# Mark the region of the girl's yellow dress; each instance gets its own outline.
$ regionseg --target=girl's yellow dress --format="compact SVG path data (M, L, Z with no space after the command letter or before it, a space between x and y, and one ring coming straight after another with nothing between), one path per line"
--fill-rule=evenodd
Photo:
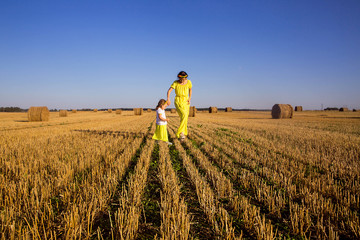
M192 84L190 80L187 80L187 84L183 85L181 85L176 79L171 86L171 88L175 89L176 96L175 99L175 106L180 117L180 125L176 134L177 138L179 138L182 131L184 135L188 135L187 125L189 113L189 108L190 106L188 102L187 102L189 98L189 89L193 88L192 87Z
M157 117L157 122L155 132L152 138L152 139L157 140L159 140L167 142L169 141L168 138L167 127L167 123L165 122L164 124L159 118L159 113L163 115L161 116L164 118L166 118L165 113L165 111L161 109L159 109L156 111ZM158 123L162 122L162 125L158 124Z
M159 140L167 142L169 141L168 139L167 126L165 125L156 125L156 129L154 134L152 138L152 139L157 140Z

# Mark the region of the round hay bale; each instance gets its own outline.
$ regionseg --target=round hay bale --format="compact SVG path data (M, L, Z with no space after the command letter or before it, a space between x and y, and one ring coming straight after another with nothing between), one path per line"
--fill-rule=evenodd
M176 113L176 109L172 109L174 108L170 109L171 114L172 113Z
M189 110L189 117L195 117L196 115L196 110L195 106L191 106Z
M122 110L121 109L117 109L116 112L116 114L121 114L122 112Z
M232 108L230 107L226 107L225 110L225 112L232 112Z
M353 112L357 112L357 109L353 109Z
M98 109L94 109L93 112L98 112Z
M303 111L303 107L301 106L295 106L295 111Z
M275 104L272 108L272 118L276 119L287 118L292 118L293 116L293 107L289 104Z
M59 116L62 117L67 117L68 115L68 111L66 110L60 110L59 112Z
M43 107L30 107L27 113L28 113L28 120L29 122L36 121L48 121L49 119L50 112L46 106L41 106Z
M143 115L143 108L134 108L134 115Z
M348 108L344 107L343 107L338 110L341 112L345 112L349 111Z
M76 109L72 109L72 113L77 113L77 110Z
M217 113L218 111L217 107L209 107L209 113Z
M112 113L112 109L108 109L107 113L108 111L108 113Z

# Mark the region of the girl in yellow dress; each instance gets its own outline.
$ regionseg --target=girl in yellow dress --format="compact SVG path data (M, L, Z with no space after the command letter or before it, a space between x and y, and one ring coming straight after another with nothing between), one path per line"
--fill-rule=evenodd
M188 75L186 72L182 71L178 73L178 80L174 81L170 87L167 93L167 102L170 106L170 94L173 89L175 89L176 96L175 99L175 106L177 110L177 112L180 117L180 125L176 134L177 138L181 138L179 139L182 140L188 135L187 125L189 112L190 103L192 94L192 85L191 81L187 79Z
M165 99L161 99L158 103L158 104L156 108L156 129L152 139L164 141L171 145L168 140L167 126L167 122L170 120L167 118L166 117L165 112L165 108L169 105Z

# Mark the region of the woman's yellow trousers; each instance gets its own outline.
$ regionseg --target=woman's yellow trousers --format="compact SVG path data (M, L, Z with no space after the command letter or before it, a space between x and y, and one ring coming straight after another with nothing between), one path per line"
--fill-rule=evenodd
M177 110L177 112L180 117L180 125L176 134L177 138L179 138L182 131L185 134L183 135L188 135L187 125L188 121L189 111L190 106L187 100L189 99L186 97L175 97L175 106Z

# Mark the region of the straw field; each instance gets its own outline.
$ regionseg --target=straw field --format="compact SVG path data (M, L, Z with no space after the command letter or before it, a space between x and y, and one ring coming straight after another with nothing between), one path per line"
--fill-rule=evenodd
M111 114L95 114L88 112L60 117L58 112L50 112L49 122L29 122L26 113L0 113L0 239L330 239L360 239L360 112L332 112L316 111L294 112L292 119L272 119L271 112L220 112L213 114L206 112L198 112L195 118L189 118L189 137L181 143L174 137L180 120L177 115L170 115L168 130L172 146L150 139L155 130L155 112L136 116L133 111L122 111L120 119Z

